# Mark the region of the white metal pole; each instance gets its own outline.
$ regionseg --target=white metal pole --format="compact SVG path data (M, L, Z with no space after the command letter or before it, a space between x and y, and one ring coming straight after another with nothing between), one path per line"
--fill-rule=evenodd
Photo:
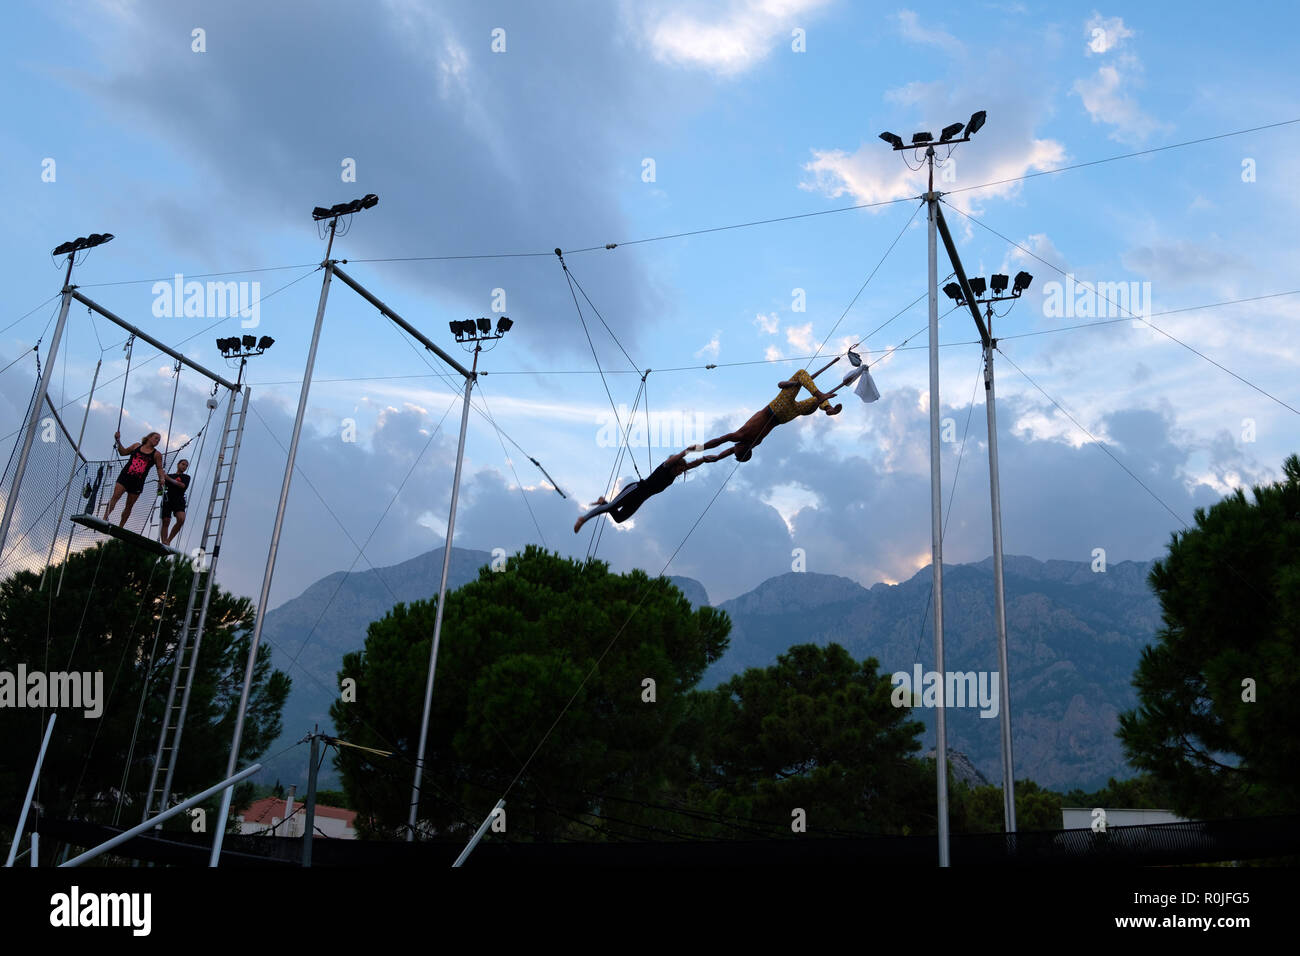
M51 714L47 729L43 739L24 800L17 826L5 866L12 867L17 851L17 847L21 837L43 763L57 715L57 712Z
M939 388L936 209L938 198L933 189L933 146L926 151L930 164L930 190L927 194L928 216L929 352L932 559L935 668L940 680L939 702L936 711L936 774L939 856L939 866L949 866L949 832L947 778L946 687L943 632L942 550L940 408Z
M237 765L244 721L264 622L279 543L313 371L333 269L333 261L329 258L336 229L337 218L331 221L325 262L325 272L297 409L261 590L255 614L255 620L227 769L227 776L233 776ZM218 866L232 791L228 789L223 793L209 865Z
M444 547L444 556L426 686L413 786L408 822L407 842L414 842L419 805L423 769L440 637L446 599L446 590L452 550L452 544L472 388L475 380L478 353L482 347L476 344L471 374L466 379L457 455L454 473L449 516Z
M30 852L30 864L33 868L38 867L39 843L39 832L33 831L30 836L31 843Z
M461 867L486 832L489 826L498 813L504 808L505 801L502 797L477 830L465 848L453 864L453 868Z
M73 867L96 857L201 802L223 790L227 795L233 785L261 770L262 764L254 764L231 777L174 806L97 846L61 864L62 867ZM218 824L219 829L224 830L224 817Z
M73 295L73 291L69 284L75 254L69 254L59 316L46 358L46 363L34 397L21 451L5 503L3 517L0 521L0 563L3 563L3 553L9 529L17 506L18 496L39 421L44 408L47 393Z
M989 449L990 485L994 560L996 615L998 638L1000 711L1002 746L1004 811L1004 823L1008 833L1016 833L1016 819L1007 636L1004 587L1002 527L993 363L993 340L985 345L985 378Z
M80 428L73 456L73 460L63 501L59 514L60 525L66 512L66 508L73 480L77 470L78 460L81 456L80 450L88 417L93 401L93 397L102 363L102 359L97 362L93 377L86 408ZM57 543L58 532L56 528L47 557L46 565L41 578L40 588L43 589L52 559L54 549Z

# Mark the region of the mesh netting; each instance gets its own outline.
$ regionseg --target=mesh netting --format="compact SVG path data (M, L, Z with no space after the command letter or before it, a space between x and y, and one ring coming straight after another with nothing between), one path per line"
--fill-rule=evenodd
M69 553L77 552L105 539L104 535L69 521L70 514L87 513L102 517L126 458L88 459L77 450L75 439L47 396L45 412L37 428L0 565L0 580L23 570L37 570L49 563L60 564ZM126 528L148 537L158 539L162 496L157 493L157 472L151 472L126 524ZM207 426L200 433L164 455L164 468L171 475L179 458L190 458L192 479L188 499L188 514L192 519L200 485L195 470L195 443ZM9 451L0 485L0 509L5 504L21 450L24 430L19 431ZM121 497L110 520L119 524L126 499ZM139 440L123 436L125 447ZM30 416L30 402L22 428ZM181 544L179 536L172 546Z

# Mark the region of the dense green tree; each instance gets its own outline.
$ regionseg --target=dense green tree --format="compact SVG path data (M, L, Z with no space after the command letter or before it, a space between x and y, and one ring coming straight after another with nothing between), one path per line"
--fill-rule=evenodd
M1120 737L1131 765L1150 774L1168 793L1173 811L1198 818L1294 811L1300 803L1300 668L1295 667L1300 646L1300 458L1292 454L1283 465L1285 481L1253 488L1253 503L1241 489L1209 509L1196 509L1194 528L1174 534L1167 557L1155 563L1149 579L1160 601L1163 619L1157 642L1144 651L1134 678L1140 706L1120 715Z
M21 572L0 583L0 671L15 673L20 663L30 671L103 672L103 714L89 719L79 710L61 709L43 769L38 799L47 815L108 821L118 812L118 790L127 794L119 814L123 823L139 822L157 744L191 577L188 561L176 566L168 593L169 562L115 540L69 556L57 596L60 567L54 566L42 590L40 573ZM249 647L247 630L254 616L251 602L216 588L212 595L172 793L185 794L204 789L223 778ZM49 714L39 709L4 710L4 733L0 735L0 821L15 821ZM269 647L260 649L242 740L241 758L246 763L262 753L280 731L279 713L290 688L288 677L271 669ZM135 722L144 691L139 727Z
M1005 832L1005 821L1002 788L999 784L974 787L962 782L950 788L950 825L953 833L986 833ZM1042 788L1033 780L1023 779L1015 781L1016 803L1016 826L1018 831L1061 830L1063 798L1061 794Z
M477 824L508 786L507 825L511 834L602 839L614 820L645 824L648 807L686 758L674 730L686 715L689 691L725 649L730 625L724 613L705 606L696 610L666 578L651 579L642 571L613 575L602 561L585 564L531 546L496 572L484 567L476 580L448 595L437 666L420 811L421 825L438 834ZM350 806L357 808L363 833L396 835L406 823L437 599L398 606L370 626L363 651L346 655L338 677L357 680L356 702L337 701L330 710L340 737L352 743L397 751L391 759L344 747L335 759Z
M720 817L751 821L774 835L792 835L792 814L796 808L806 811L808 832L924 832L934 827L935 813L932 765L928 778L924 762L914 759L923 725L892 704L890 676L878 674L874 658L858 663L839 644L822 647L809 644L793 646L768 668L750 668L714 690L694 694L691 734L694 781L689 787L693 803Z
M1092 793L1077 789L1071 791L1063 797L1066 806L1091 808L1095 807L1137 809L1169 809L1172 801L1167 789L1150 774L1143 774L1121 781L1111 777L1104 788Z

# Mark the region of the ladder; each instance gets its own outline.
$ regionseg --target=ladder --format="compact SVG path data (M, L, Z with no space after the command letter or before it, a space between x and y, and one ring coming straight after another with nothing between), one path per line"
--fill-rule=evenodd
M209 605L247 411L250 389L245 386L237 412L235 408L238 393L232 394L226 413L221 444L199 548L193 555L193 575L181 634L177 643L175 664L168 693L157 751L152 770L142 823L152 814L167 809L191 690Z

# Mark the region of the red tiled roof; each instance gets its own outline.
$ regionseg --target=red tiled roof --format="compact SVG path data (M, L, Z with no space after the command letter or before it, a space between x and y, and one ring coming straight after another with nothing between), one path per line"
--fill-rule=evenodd
M271 796L255 801L239 815L242 822L270 825L273 817L279 819L285 816L285 799ZM343 820L348 827L353 827L358 812L352 810L318 804L315 808L315 816ZM290 812L301 811L304 806L303 802L293 802Z

